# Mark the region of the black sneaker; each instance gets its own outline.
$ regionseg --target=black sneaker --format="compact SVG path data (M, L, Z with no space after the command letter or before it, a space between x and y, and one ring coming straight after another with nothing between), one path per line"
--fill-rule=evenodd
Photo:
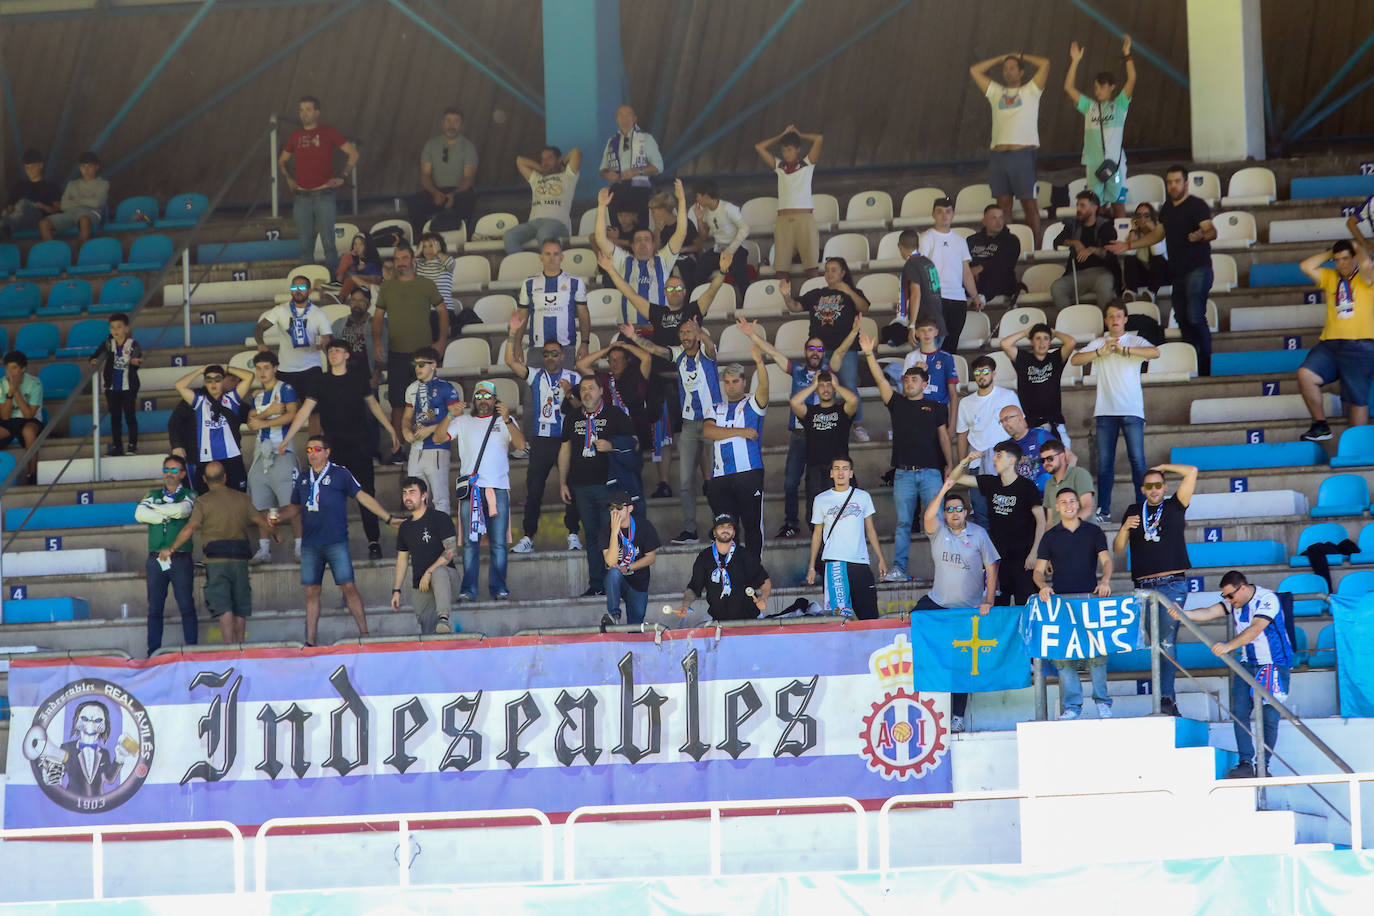
M1239 779L1256 778L1256 773L1253 764L1247 761L1243 761L1236 766L1227 771L1226 779Z
M580 596L584 598L597 597L604 597L606 593L604 589L599 589L589 586Z
M368 544L368 558L371 560L378 560L382 559L382 552L379 543L373 542Z
M662 498L671 498L673 495L673 491L666 482L660 482L651 495L651 498L659 499Z
M789 539L796 537L799 533L797 528L789 524L785 524L778 531L775 536L776 538Z
M1308 430L1302 434L1300 438L1307 441L1324 441L1332 439L1332 432L1327 421L1317 421L1312 423Z
M127 446L126 455L133 456L137 455L137 444L131 443Z
M114 457L123 456L125 453L123 447L113 444L107 447L106 454L108 456Z
M675 545L684 545L698 543L700 538L696 532L684 530L670 542Z
M408 459L408 451L404 449L399 449L390 455L390 464L405 463Z
M605 633L608 627L620 626L620 621L609 613L603 613L599 624L601 633Z
M1175 717L1181 717L1181 713L1174 698L1165 697L1161 699L1161 713Z

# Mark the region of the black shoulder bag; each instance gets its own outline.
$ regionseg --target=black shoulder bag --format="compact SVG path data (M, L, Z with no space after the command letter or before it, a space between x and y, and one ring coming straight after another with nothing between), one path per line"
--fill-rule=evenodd
M1094 177L1102 184L1106 185L1117 172L1120 166L1119 161L1106 158L1105 139L1105 126L1103 115L1102 102L1097 102L1099 129L1099 136L1102 146L1103 160L1094 172ZM1103 200L1103 204L1110 203Z
M500 413L493 413L472 469L455 479L455 495L460 500L469 499L472 479L476 475L489 440L500 417Z
M819 573L823 571L823 555L828 541L833 534L834 529L843 515L845 509L849 503L856 489L853 485L851 485L846 499L842 502L836 517L832 523L828 532L825 533L816 559L816 571Z

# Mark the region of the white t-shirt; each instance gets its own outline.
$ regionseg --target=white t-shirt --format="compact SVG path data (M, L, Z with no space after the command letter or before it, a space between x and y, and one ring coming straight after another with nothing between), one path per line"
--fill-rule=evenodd
M803 157L790 172L781 159L775 159L775 170L778 182L778 209L813 209L812 182L815 166L808 158Z
M1033 82L1028 82L1021 86L1010 89L995 81L991 81L985 95L992 109L992 125L990 146L1011 145L1036 147L1040 145L1038 135L1038 113L1042 90Z
M943 232L931 229L921 237L919 248L921 254L932 261L938 273L942 299L963 299L967 292L964 280L963 265L972 259L966 240L953 231Z
M291 302L276 305L267 315L268 320L279 330L283 339L278 352L278 372L298 372L314 368L322 368L323 353L318 347L319 337L333 334L331 324L321 308L310 303L304 311L295 308Z
M824 541L822 559L868 565L869 558L865 529L865 519L875 514L874 504L869 493L861 488L852 488L853 494L844 509L843 516L836 521L841 506L849 495L849 491L839 492L832 488L817 495L813 503L811 519L812 525L821 524Z
M479 486L509 490L509 450L510 436L506 424L498 417L478 468ZM472 473L488 427L491 421L491 417L479 417L469 414L463 414L450 420L448 428L449 435L458 446L462 474Z
M704 215L705 226L704 232L710 235L714 243L714 250L718 252L735 252L748 236L749 228L742 215L740 208L732 203L720 200L715 210L705 210Z
M1000 423L1000 413L1007 405L1021 407L1016 391L993 385L987 395L974 394L961 398L958 409L956 433L968 433L969 449L984 452L980 459L970 465L970 473L993 473L992 447L1009 437Z
M551 219L561 221L571 232L571 207L579 173L566 167L564 171L545 175L533 169L528 180L532 196L531 208L529 217L530 221L538 219Z
M1132 416L1144 419L1143 395L1140 366L1147 360L1134 354L1127 356L1118 352L1092 362L1092 374L1097 378L1095 416ZM1121 347L1154 347L1147 340L1132 333L1124 333L1117 341ZM1106 340L1105 336L1094 340L1081 349L1085 352L1097 351Z

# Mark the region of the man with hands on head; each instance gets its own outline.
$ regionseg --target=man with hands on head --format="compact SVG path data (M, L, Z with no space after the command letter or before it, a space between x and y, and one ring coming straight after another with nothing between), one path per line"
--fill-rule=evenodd
M602 627L619 625L622 599L625 605L628 624L642 624L645 618L650 580L650 571L661 543L658 533L646 517L635 517L630 496L623 489L608 494L609 522L601 537L601 548L606 568L605 579L606 611L601 620Z
M543 497L549 473L556 468L565 418L562 406L582 376L578 372L563 368L565 350L555 341L546 341L540 349L542 364L538 367L527 365L523 349L517 341L520 324L519 316L511 315L510 334L505 351L505 363L517 377L524 379L530 390L531 419L526 478L526 501L522 526L524 536L511 548L514 553L534 552L533 538L537 533ZM564 523L568 533L568 549L582 546L577 534L578 523L575 506L569 503L564 512Z
M1022 52L995 56L970 66L970 75L991 106L992 123L988 179L992 194L1004 212L1010 216L1013 196L1020 201L1025 222L1032 230L1035 247L1039 247L1041 240L1041 225L1036 190L1036 150L1039 146L1038 123L1039 107L1050 69L1050 61L1044 57ZM987 75L997 66L1003 80L999 83ZM1026 79L1026 63L1035 67L1031 80Z
M1017 464L1021 457L1021 448L1009 439L998 443L993 450L993 473L974 475L961 473L964 466L978 455L972 451L961 462L954 476L960 485L978 488L988 506L989 518L988 533L1003 562L999 564L1000 605L1020 605L1035 593L1031 573L1036 566L1037 551L1045 531L1045 512L1041 504L1042 496L1035 483L1017 473Z
M246 490L247 473L237 435L240 408L251 387L254 377L252 372L232 366L212 364L190 372L175 382L175 389L196 415L198 463L217 461L224 465L228 487L242 491ZM204 390L193 390L190 383L203 376L205 384ZM236 383L228 382L229 375L235 379Z
M451 633L450 613L458 587L455 570L451 565L459 551L454 523L447 513L429 510L427 485L422 478L412 476L403 479L401 492L403 505L410 516L399 524L397 539L397 555L390 603L393 611L400 611L403 582L407 565L411 566L412 582L411 604L423 635Z

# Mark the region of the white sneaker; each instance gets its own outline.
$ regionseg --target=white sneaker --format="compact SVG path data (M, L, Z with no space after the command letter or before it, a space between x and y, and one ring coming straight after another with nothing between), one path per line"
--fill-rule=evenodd
M580 551L584 549L582 543L576 533L569 533L567 540L567 549L570 551Z
M302 557L302 550L300 545L294 546L294 557L296 561L300 561Z
M856 440L861 443L866 443L871 440L871 436L862 425L857 425L853 427L853 434Z
M1066 720L1073 720L1079 718L1081 715L1081 709L1064 709L1059 718L1061 721Z
M965 730L965 719L961 716L951 716L950 725L950 729L951 733L963 733Z
M892 569L880 580L883 582L904 582L908 581L908 575L904 570L898 569Z
M451 634L453 629L448 616L439 616L436 626L436 634Z
M1109 703L1097 702L1098 717L1101 719L1107 719L1112 718L1112 707Z
M529 457L529 453L528 449L520 449L510 453L510 458L517 460L526 459Z
M510 549L515 553L523 554L533 552L534 550L531 538L528 536L524 536Z
M259 547L258 551L250 558L250 563L263 563L270 562L271 557L269 548L265 547Z

